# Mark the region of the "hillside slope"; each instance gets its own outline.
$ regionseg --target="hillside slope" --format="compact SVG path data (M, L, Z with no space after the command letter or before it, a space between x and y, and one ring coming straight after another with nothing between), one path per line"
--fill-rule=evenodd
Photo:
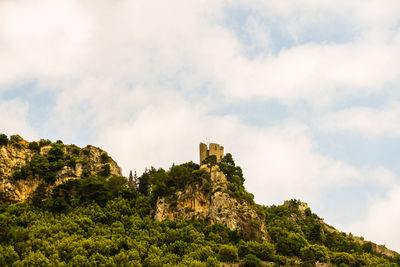
M38 142L28 142L15 134L10 140L4 138L0 146L0 203L5 202L13 202L26 201L31 195L37 187L40 182L44 181L50 186L58 185L72 179L74 179L95 174L102 174L108 177L112 175L122 176L120 167L108 156L106 152L97 147L89 146L84 148L80 148L74 145L64 145L62 142L54 143L48 140L41 140Z
M0 135L0 266L183 266L220 266L221 262L228 263L244 263L248 266L274 265L303 266L399 266L400 257L398 253L355 236L341 232L327 224L304 203L298 200L288 200L282 205L261 206L254 203L253 196L245 190L243 173L240 167L235 165L232 155L227 154L218 162L209 157L201 166L192 162L172 166L169 170L149 168L140 176L122 177L120 168L103 150L90 146L83 148L51 141L28 142L17 136L9 138Z
M182 190L168 196L158 198L155 209L155 219L162 221L166 219L184 219L189 220L194 217L198 219L207 220L213 223L220 223L225 225L232 230L238 229L242 230L244 235L253 239L268 239L269 237L266 230L265 219L262 213L258 213L255 208L245 201L239 201L229 195L228 185L229 183L224 173L220 170L218 166L213 166L210 170L206 165L202 165L201 169L210 172L209 186L209 190L202 190L201 186L197 185L188 185Z

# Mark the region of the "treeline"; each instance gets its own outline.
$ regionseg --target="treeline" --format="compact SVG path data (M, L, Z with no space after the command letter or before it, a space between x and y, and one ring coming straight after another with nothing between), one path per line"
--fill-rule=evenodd
M0 209L0 266L160 266L219 266L219 262L234 262L244 258L249 264L262 260L277 260L274 245L266 241L254 241L244 240L240 231L231 231L226 226L219 224L210 225L207 221L194 220L190 221L169 221L159 222L151 218L153 209L151 189L145 194L127 187L127 179L123 177L113 177L109 179L102 177L88 177L83 179L71 180L58 186L50 193L43 187L36 189L31 203L2 205ZM151 180L159 175L159 171L152 169L145 173ZM171 167L178 173L188 167L187 163L186 165ZM176 182L181 179L177 175Z
M269 234L278 254L288 257L295 257L300 258L303 266L314 266L316 262L332 263L337 266L397 266L400 262L400 258L390 260L373 252L371 242L366 242L362 245L355 236L345 234L327 226L321 219L308 208L303 211L299 208L301 202L297 200L291 200L280 206L264 207L266 217L267 229Z
M237 200L247 202L264 217L270 239L266 240L250 240L239 230L231 231L226 226L219 224L210 225L208 221L193 220L189 221L176 220L159 222L153 219L156 201L160 197L167 197L171 200L177 200L176 193L191 184L208 195L212 190L209 171L192 162L173 166L168 170L151 168L138 177L112 177L84 175L81 179L73 179L57 186L51 185L46 177L46 173L55 171L53 163L61 162L65 163L74 155L79 159L78 155L71 148L64 154L63 143L52 143L52 147L45 160L32 159L29 163L26 177L35 176L43 180L34 192L29 202L17 204L0 204L0 266L194 266L219 266L220 262L241 262L246 266L261 266L262 261L275 265L291 265L314 266L316 262L332 263L338 266L397 266L399 259L388 259L373 253L371 243L360 244L354 237L334 230L328 231L322 220L309 209L301 210L299 201L292 200L280 206L267 207L254 204L253 196L244 189L244 179L242 171L229 153L218 165L228 178L228 193ZM206 160L210 168L217 163L212 157ZM105 153L101 162L106 163L109 159Z

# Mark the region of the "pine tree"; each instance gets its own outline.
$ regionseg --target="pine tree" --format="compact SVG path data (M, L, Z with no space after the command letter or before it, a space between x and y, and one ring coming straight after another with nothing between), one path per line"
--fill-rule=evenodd
M136 190L136 182L132 174L132 170L130 170L128 183L128 187L133 190ZM135 171L135 175L136 177L136 173Z
M139 188L138 187L138 178L136 170L133 177L134 186L135 184L135 189Z

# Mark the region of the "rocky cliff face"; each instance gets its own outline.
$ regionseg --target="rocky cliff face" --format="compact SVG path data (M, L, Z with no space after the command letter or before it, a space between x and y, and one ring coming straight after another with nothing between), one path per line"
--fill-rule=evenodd
M35 155L47 156L52 147L52 144L48 144L32 149L29 142L22 140L17 143L11 143L0 147L0 203L5 202L18 202L27 200L43 178L37 175L29 175L24 179L14 179L13 174L28 164ZM54 186L71 179L79 178L83 175L90 175L99 173L108 165L109 172L108 176L116 175L122 176L121 168L111 158L104 156L105 152L99 148L93 146L89 146L82 148L72 145L61 145L65 156L73 155L74 163L66 165L56 172Z
M175 196L159 198L156 205L155 219L161 221L167 219L190 219L194 217L201 219L209 220L212 223L220 223L225 225L232 230L242 230L244 235L250 238L267 239L269 238L264 221L266 220L259 214L246 202L241 203L237 200L233 198L228 194L227 187L228 182L224 174L219 170L218 166L214 166L211 171L211 192L208 193L202 192L198 186L187 186L183 192L177 192ZM209 170L205 164L200 167Z

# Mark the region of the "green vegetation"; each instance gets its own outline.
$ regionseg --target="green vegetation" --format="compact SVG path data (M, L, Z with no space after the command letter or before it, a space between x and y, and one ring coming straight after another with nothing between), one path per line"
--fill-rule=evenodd
M29 162L18 171L14 172L13 177L14 180L25 180L29 177L36 178L43 178L46 183L51 184L55 183L56 177L56 172L60 170L67 165L74 165L75 162L74 159L69 156L64 155L63 144L54 143L49 151L47 155L35 154ZM30 145L33 149L37 151L39 149L34 145Z
M214 224L194 218L189 221L176 220L159 222L153 219L157 198L166 197L172 205L177 204L177 193L190 186L208 194L213 191L209 171L192 162L172 166L169 170L150 168L139 177L131 173L129 179L118 176L110 176L110 157L105 153L99 156L104 168L94 175L85 171L80 179L73 179L59 185L54 185L55 173L65 166L74 166L78 162L83 162L91 154L88 149L81 150L75 146L66 146L62 142L52 143L46 140L29 143L29 150L38 151L45 146L50 146L46 155L35 154L27 164L13 174L14 180L36 178L42 180L27 203L0 205L0 266L205 266L219 266L220 262L241 262L245 266L264 266L266 261L276 265L299 266L314 266L316 262L331 263L337 266L397 266L400 262L400 257L390 260L374 253L372 242L361 243L359 239L329 227L298 200L289 200L284 205L267 207L254 204L252 195L245 190L242 170L235 163L231 155L227 154L218 165L228 179L228 193L240 202L249 204L265 221L269 236L266 240L252 239L241 230L232 231L222 224ZM8 142L8 138L0 135L0 146ZM211 157L207 162L211 166L217 164Z
M317 261L322 262L331 262L339 266L375 266L379 265L390 266L398 266L381 256L374 254L370 242L363 245L351 235L347 235L332 228L328 230L328 226L316 215L311 212L309 208L302 211L299 208L301 202L297 200L291 200L280 206L264 207L266 215L267 229L276 248L278 254L290 257L298 257L306 265L313 266Z
M43 140L43 139L38 142L31 142L26 145L24 145L34 153L31 159L22 167L14 172L12 178L14 181L31 179L39 179L51 185L56 181L56 173L66 167L75 168L77 163L81 163L84 168L82 177L89 177L90 171L86 167L88 162L87 158L91 152L87 149L80 150L80 148L74 145L64 145L62 141L59 140L53 144L50 140ZM106 152L105 152L100 155L100 161L103 165L97 175L104 177L109 177L111 174L111 167L109 163L111 159ZM23 139L18 135L11 136L10 141L9 142L6 135L0 135L0 146L9 143L21 147L21 142ZM48 149L47 153L39 153L44 146Z
M228 188L230 196L240 201L240 202L244 201L251 205L255 207L254 199L254 195L250 193L245 190L244 184L245 178L244 180L242 169L238 166L236 166L232 156L229 152L224 157L219 164L219 168L225 175L230 183L229 182Z
M9 140L8 139L7 135L3 134L0 134L0 147L8 145Z

